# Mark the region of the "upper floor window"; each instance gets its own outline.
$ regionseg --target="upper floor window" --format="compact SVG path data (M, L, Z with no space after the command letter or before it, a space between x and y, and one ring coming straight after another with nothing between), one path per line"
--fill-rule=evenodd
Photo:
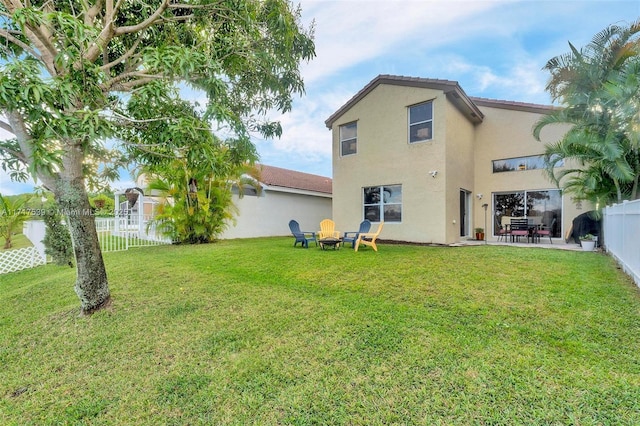
M409 143L419 142L433 139L433 105L432 101L427 102L409 107Z
M512 158L509 159L493 160L493 172L496 173L512 171L519 171L539 169L545 168L544 155L534 155L536 156L531 156ZM554 164L557 166L563 166L565 162L559 161Z
M402 185L389 185L387 186L381 186L367 187L363 188L364 214L364 218L374 222L378 222L382 221L389 222L401 222L402 216Z
M357 122L353 122L348 124L342 125L339 128L340 136L341 156L349 155L357 153Z

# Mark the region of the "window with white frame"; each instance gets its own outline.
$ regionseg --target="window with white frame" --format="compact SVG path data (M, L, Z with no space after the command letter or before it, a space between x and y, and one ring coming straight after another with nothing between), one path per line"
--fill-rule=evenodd
M387 185L383 186L363 187L363 204L364 218L372 222L401 222L402 216L402 185Z
M433 102L431 101L409 107L409 143L414 143L421 142L433 139Z
M351 155L357 153L357 122L354 122L339 126L340 138L341 156Z

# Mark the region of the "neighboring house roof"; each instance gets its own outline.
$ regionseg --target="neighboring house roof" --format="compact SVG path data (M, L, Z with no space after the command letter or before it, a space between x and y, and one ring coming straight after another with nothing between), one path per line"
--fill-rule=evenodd
M332 194L332 179L327 177L266 165L257 165L260 172L259 181L263 184L273 187L277 187L315 192Z
M501 100L495 100L477 97L469 97L456 81L389 75L378 75L325 121L327 128L331 129L337 119L379 85L384 84L391 85L433 89L443 91L449 100L473 123L482 123L484 116L478 106L483 106L546 114L557 108L552 106Z

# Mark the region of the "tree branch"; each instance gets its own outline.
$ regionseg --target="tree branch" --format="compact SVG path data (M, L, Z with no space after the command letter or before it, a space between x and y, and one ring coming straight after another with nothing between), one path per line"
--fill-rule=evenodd
M121 74L104 83L100 86L104 91L113 90L120 90L122 91L133 88L151 81L164 78L162 77L164 76L147 74L140 72L130 72ZM124 80L132 79L131 81L122 83Z
M0 29L0 37L3 38L9 42L12 43L26 51L32 56L36 59L42 61L42 58L38 52L33 49L33 48L12 35L11 33L3 29Z
M114 22L114 17L117 13L124 0L118 0L111 10L106 12L104 17L103 24L104 25L102 30L96 39L89 47L83 55L82 59L93 63L106 48L114 36L115 35L113 26ZM82 65L80 61L74 65L74 69L80 69ZM112 6L110 2L109 7Z
M57 51L55 47L51 42L51 34L48 28L43 25L36 27L26 24L24 31L24 35L31 40L35 47L35 50L40 52L40 56L37 56L44 64L51 75L56 75L56 71L54 63L54 59L57 55ZM4 3L8 10L13 15L18 10L25 7L19 0L11 0Z
M117 36L133 33L143 30L153 25L161 16L165 12L169 6L169 0L164 0L157 10L153 14L143 21L135 25L115 28L113 33Z
M140 38L138 38L130 49L118 58L104 65L100 68L103 71L107 71L118 64L126 60L133 55L136 51L136 50L140 43Z
M13 134L14 133L12 128L9 123L3 120L0 120L0 128L4 130Z
M25 165L27 165L26 157L20 152L12 149L8 147L1 144L0 145L0 151L6 152L7 153L11 156L16 158L17 159Z
M6 111L5 113L12 130L16 137L22 155L25 163L33 165L36 164L35 159L31 136L28 131L26 124L20 113L15 111ZM45 186L49 188L55 188L56 177L46 170L36 170L37 177L42 181Z
M98 15L101 10L102 6L102 0L98 0L93 6L89 7L86 1L83 1L83 6L86 10L84 18L84 24L88 26L92 25L94 20Z

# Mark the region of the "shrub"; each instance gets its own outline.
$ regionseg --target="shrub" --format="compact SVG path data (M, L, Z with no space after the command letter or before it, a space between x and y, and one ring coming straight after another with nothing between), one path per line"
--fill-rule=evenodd
M63 223L59 214L53 210L47 210L44 216L44 220L46 227L44 241L46 255L51 256L55 264L62 266L67 265L73 268L73 260L74 256L73 251L71 237L67 226Z

